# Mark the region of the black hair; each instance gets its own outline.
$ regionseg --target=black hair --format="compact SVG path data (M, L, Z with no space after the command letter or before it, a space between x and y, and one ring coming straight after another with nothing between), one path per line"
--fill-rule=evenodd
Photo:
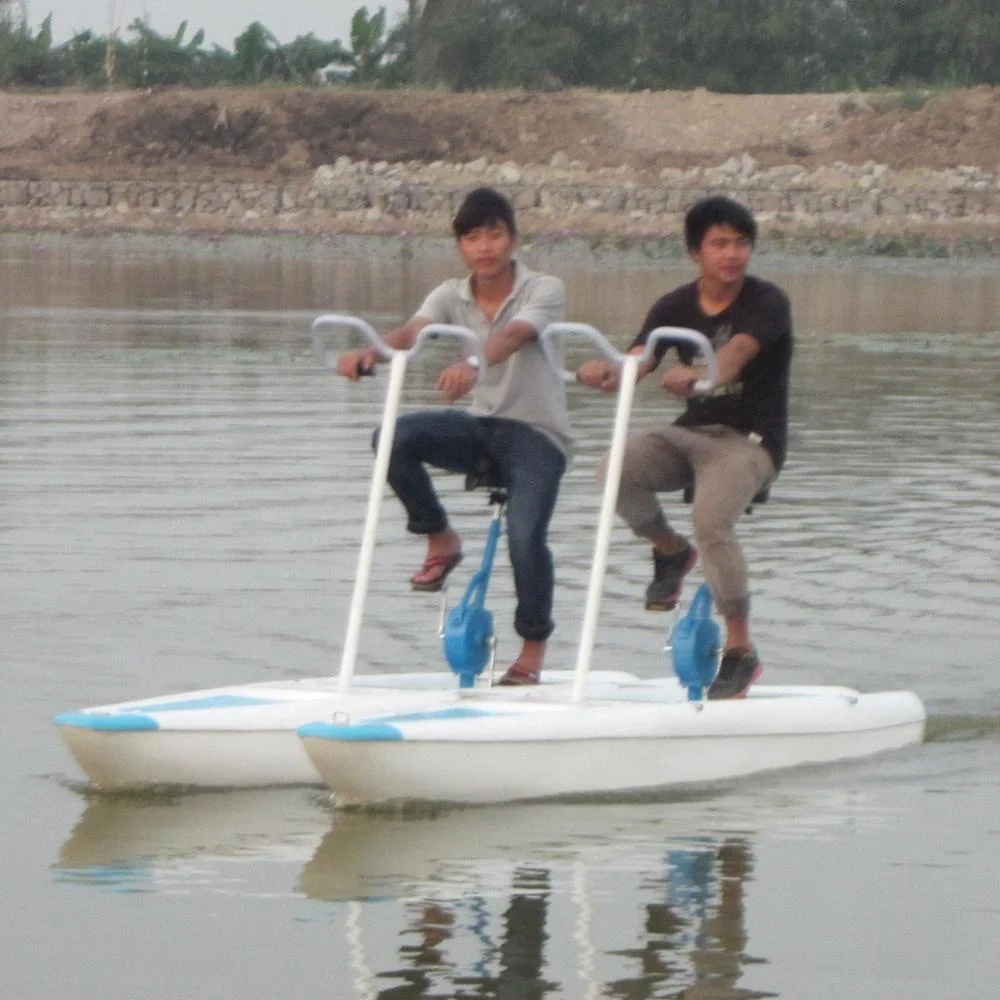
M512 236L517 236L514 208L510 201L498 191L490 187L480 187L469 192L465 197L454 218L452 226L456 239L460 239L475 229L485 226L504 224Z
M686 245L689 253L699 250L707 232L712 226L723 225L731 227L755 244L757 236L757 226L752 214L746 207L732 199L721 195L701 199L689 208L685 216L684 224Z

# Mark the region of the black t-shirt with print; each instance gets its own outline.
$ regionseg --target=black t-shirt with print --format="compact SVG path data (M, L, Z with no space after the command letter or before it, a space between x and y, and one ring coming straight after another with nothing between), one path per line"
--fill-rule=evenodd
M738 296L725 310L713 316L706 315L700 307L697 282L686 284L663 296L652 306L632 347L643 345L651 331L662 326L686 327L703 333L717 352L736 334L749 334L761 344L761 350L745 367L735 382L720 387L708 396L688 399L685 411L674 423L684 426L724 425L748 434L756 431L771 456L777 471L784 465L787 445L788 399L789 372L793 340L789 300L779 287L765 280L748 275ZM677 345L677 351L685 363L692 363L698 352L689 345ZM669 344L657 347L657 356L661 359L669 348Z

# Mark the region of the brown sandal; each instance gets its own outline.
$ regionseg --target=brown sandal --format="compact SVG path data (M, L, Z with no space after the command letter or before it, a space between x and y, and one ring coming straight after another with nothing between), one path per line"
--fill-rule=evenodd
M540 668L529 668L515 661L508 669L500 679L495 682L493 686L525 686L536 685L540 683Z
M449 574L462 561L463 555L460 551L447 555L433 556L426 559L420 569L410 579L411 588L416 591L433 592L442 590ZM420 580L419 577L435 571L441 571L429 580Z

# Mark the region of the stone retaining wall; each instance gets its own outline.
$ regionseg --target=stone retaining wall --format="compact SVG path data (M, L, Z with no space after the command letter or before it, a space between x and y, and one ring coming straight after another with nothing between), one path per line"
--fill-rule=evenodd
M823 167L811 172L795 164L762 170L745 154L716 167L664 171L656 178L629 179L623 169L586 173L577 169L538 168L539 177L514 164L491 165L483 160L468 164L399 165L358 163L343 160L318 168L310 179L282 184L166 181L0 180L0 225L6 228L101 223L123 228L131 227L338 230L375 225L419 229L426 223L450 217L470 186L493 183L512 197L526 230L592 229L674 231L684 208L701 195L724 190L753 208L761 222L795 225L825 224L896 229L957 221L1000 232L1000 180L971 166L948 171L895 172L881 165Z

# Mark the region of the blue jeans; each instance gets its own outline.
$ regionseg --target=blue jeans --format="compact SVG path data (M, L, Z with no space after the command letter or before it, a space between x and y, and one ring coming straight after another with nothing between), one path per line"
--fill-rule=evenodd
M514 625L517 634L527 640L547 640L554 628L552 617L555 566L546 538L567 458L545 435L521 421L475 416L460 410L411 412L398 418L387 480L407 512L409 532L426 535L446 529L448 517L436 494L424 463L447 471L467 474L489 459L499 471L508 499L506 514L509 553L513 569L517 602Z

